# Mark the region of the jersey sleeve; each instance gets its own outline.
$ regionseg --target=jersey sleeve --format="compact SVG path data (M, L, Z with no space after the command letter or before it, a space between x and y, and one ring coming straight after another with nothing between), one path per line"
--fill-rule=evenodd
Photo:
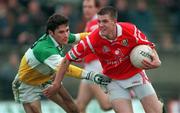
M66 58L71 61L81 61L82 58L91 53L93 53L93 50L91 42L88 36L86 38L82 40L76 45L66 54Z
M139 44L143 44L148 45L152 48L156 47L155 46L155 44L149 41L145 34L135 26L134 27L134 33L133 34L136 39L137 43Z
M129 23L125 23L125 25L124 25L129 33L130 33L131 36L134 37L136 44L140 45L141 44L148 45L152 48L156 47L155 46L155 44L149 41L145 34L140 30L133 24Z
M55 54L48 57L48 58L44 60L44 63L50 67L54 70L57 71L57 67L58 67L60 62L63 61L61 60L64 58L59 55L57 54Z
M42 48L34 49L33 52L35 56L38 60L39 61L42 63L45 63L43 64L47 65L54 70L56 70L57 67L59 62L60 62L61 59L62 61L62 57L59 53L58 50L53 48L54 47L50 48L52 47L44 47Z
M68 42L69 44L76 43L83 39L88 35L90 34L87 32L83 32L85 33L79 33L75 34L71 33L69 35Z

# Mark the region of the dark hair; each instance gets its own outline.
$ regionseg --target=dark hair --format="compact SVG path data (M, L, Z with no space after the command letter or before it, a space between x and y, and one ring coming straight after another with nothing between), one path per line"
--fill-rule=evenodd
M48 30L55 31L55 28L56 30L58 26L61 25L68 25L69 20L68 19L68 18L60 14L52 14L54 15L50 16L47 22L46 29L46 34L50 34L48 32Z
M118 14L117 9L111 6L106 6L102 8L101 8L97 14L100 15L104 15L108 14L109 15L113 18L117 19Z

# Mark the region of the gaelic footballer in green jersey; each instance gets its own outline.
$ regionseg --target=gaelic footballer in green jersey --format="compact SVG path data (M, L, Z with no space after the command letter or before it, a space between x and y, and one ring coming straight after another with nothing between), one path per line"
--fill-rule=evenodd
M17 101L22 103L26 112L27 113L41 113L41 108L40 99L42 94L42 90L46 87L50 86L51 84L50 79L51 81L51 76L55 74L57 70L57 68L61 61L64 56L64 45L68 44L69 43L74 43L79 42L81 38L86 37L87 33L74 34L70 34L69 31L68 20L63 16L58 14L54 14L56 15L51 16L48 21L47 24L47 32L34 43L25 53L21 61L19 69L12 86L15 99ZM59 105L68 113L77 113L78 111L73 101L67 92L63 87L62 87L58 89L58 93L53 96L48 98L53 101ZM67 71L67 75L78 78L85 78L99 81L101 79L97 79L97 78L102 75L91 72L86 72L86 71L79 68L71 65ZM93 76L95 75L96 77ZM101 82L96 82L99 83Z

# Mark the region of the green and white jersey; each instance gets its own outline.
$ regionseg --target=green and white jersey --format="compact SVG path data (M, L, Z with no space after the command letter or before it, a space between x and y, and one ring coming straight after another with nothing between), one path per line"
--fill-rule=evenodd
M60 47L59 47L58 43L54 40L54 38L49 35L44 34L39 40L34 43L32 47L27 50L21 61L18 73L18 78L23 82L30 85L39 85L49 80L51 75L55 72L60 62L64 56L64 49ZM79 35L70 34L68 43L73 43L79 41L82 37ZM84 36L83 34L82 36Z

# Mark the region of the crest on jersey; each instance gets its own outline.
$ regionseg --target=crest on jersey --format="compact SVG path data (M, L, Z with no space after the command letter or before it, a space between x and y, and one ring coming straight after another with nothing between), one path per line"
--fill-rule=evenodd
M110 51L109 47L105 46L103 46L102 50L105 54L106 53Z
M121 42L122 46L128 46L128 39L123 39Z

